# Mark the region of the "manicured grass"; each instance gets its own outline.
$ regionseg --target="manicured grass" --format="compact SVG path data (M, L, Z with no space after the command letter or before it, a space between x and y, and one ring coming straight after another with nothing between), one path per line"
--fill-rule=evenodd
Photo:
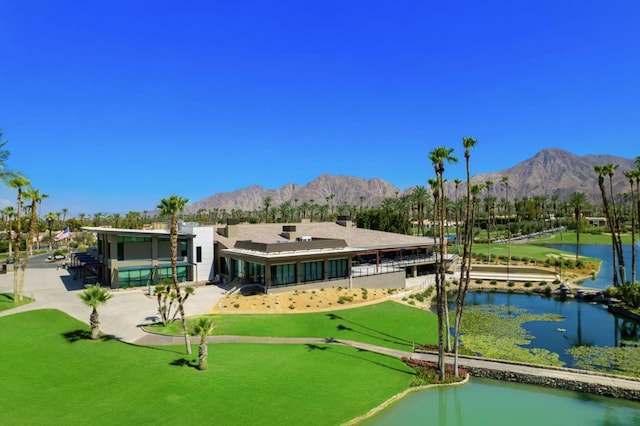
M0 293L0 311L3 311L9 309L26 304L31 303L32 299L28 297L24 296L22 302L15 304L14 297L13 293Z
M112 340L88 341L89 330L86 325L58 311L40 310L16 314L0 318L0 364L2 368L0 424L186 424L263 425L284 424L331 425L340 424L358 416L408 387L413 377L412 370L395 358L339 345L241 344L209 344L209 371L199 371L193 368L197 355L196 344L192 356L187 358L182 347L137 347Z
M516 257L522 259L522 258L533 259L537 261L543 262L551 256L569 255L575 257L575 254L540 245L532 244L511 244L510 250L512 258ZM499 256L507 256L510 248L505 244L491 244L491 254L492 258L496 258ZM473 255L483 254L488 255L489 251L489 244L473 244ZM583 259L592 261L598 263L602 262L598 259L588 258L583 257Z
M314 337L353 340L408 351L412 350L413 344L432 343L437 342L437 317L433 313L389 301L357 308L325 312L294 314L244 314L215 315L217 327L214 335L262 336L273 337ZM151 328L156 332L171 334L179 334L180 324L176 322L166 328Z

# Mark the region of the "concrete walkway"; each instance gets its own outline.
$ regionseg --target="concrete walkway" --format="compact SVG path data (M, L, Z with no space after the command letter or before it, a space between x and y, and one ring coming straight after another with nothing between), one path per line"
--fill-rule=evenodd
M25 296L34 298L35 302L5 311L0 312L0 317L26 311L41 309L57 309L87 324L92 310L80 300L79 295L83 288L82 282L74 279L69 270L60 268L58 264L45 262L45 256L36 256L29 259L29 267L26 272L24 287ZM107 303L99 308L100 331L124 342L132 343L146 335L140 326L156 321L158 309L156 298L147 296L147 287L112 292L113 298ZM210 313L213 307L223 295L223 290L215 286L198 286L194 295L190 296L185 305L185 312L187 316ZM13 271L0 276L0 293L13 293Z

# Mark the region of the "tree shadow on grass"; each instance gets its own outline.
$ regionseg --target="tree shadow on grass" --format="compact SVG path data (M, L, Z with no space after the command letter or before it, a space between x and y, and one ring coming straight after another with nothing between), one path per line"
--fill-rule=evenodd
M60 334L70 343L73 343L82 340L93 340L92 338L91 331L79 329ZM103 341L114 340L113 336L102 335L96 340Z
M351 331L366 336L388 342L401 345L413 345L414 342L403 338L386 333L380 331L363 325L347 319L333 313L328 313L327 316L332 320L341 320L354 325L373 332L379 335L368 334L364 332L356 330L350 327L340 324L336 327L340 331ZM389 337L387 338L383 338L378 335Z
M198 365L198 363L187 359L183 357L175 360L169 363L169 365L173 366L184 367L190 367L196 369L197 369Z
M335 350L335 349L328 346L323 346L315 344L306 344L309 351L316 351L316 350L329 352L333 354L349 357L368 362L375 365L402 373L414 376L415 372L393 367L387 364L363 357L362 356L354 355ZM398 359L395 357L390 355L382 354L376 352L358 348L358 353L372 353L377 355L381 357L385 357L393 359ZM332 339L328 343L341 343Z

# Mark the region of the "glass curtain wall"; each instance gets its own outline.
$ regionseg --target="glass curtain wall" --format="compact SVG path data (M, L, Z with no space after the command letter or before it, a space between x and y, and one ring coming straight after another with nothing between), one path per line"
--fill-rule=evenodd
M292 284L296 283L296 264L283 264L281 265L271 265L271 285L275 286Z
M302 270L301 273L301 281L303 282L322 281L324 278L324 267L323 269L324 261L315 261L313 262L307 262L301 263Z
M348 277L348 266L347 259L332 259L328 261L328 278L331 279L345 278Z

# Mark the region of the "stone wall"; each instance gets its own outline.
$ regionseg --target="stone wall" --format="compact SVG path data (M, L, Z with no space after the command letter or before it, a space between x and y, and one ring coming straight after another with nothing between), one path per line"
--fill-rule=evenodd
M473 376L514 382L531 384L550 387L554 388L587 393L636 401L640 401L640 392L635 390L619 388L614 386L605 385L593 383L586 383L555 377L536 376L522 373L489 369L479 367L463 366Z

